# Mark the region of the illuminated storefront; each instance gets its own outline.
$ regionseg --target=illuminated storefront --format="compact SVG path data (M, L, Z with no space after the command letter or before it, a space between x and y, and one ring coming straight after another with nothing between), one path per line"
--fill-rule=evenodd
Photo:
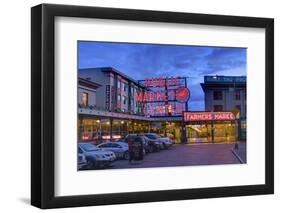
M183 132L186 131L185 135L187 143L204 142L210 142L214 143L221 142L233 142L237 140L238 136L238 126L237 117L231 112L184 112L183 115L184 126Z
M132 133L156 133L164 137L168 137L176 143L205 143L234 142L246 138L246 96L242 86L246 83L246 79L242 78L231 77L227 78L219 77L214 78L209 76L204 78L204 84L201 85L205 95L205 111L195 112L189 111L188 104L190 96L190 92L187 86L187 77L179 77L155 78L141 80L135 80L124 75L119 71L107 68L98 70L94 69L83 71L83 76L88 78L94 79L95 74L99 73L100 79L96 77L96 82L79 78L78 111L78 135L79 141L91 141L95 143L100 143L106 141L117 141ZM102 103L109 104L111 107L101 107ZM231 86L235 82L235 90L232 91ZM240 105L245 105L245 108L239 108ZM208 107L213 112L207 112ZM110 90L108 90L107 82L110 86ZM117 108L121 103L123 107ZM108 94L109 91L116 91L112 93ZM235 100L229 101L232 97ZM105 86L102 80L106 82ZM122 82L118 81L122 78Z
M150 118L146 118L142 116L137 116L125 114L100 111L86 108L79 109L78 130L78 135L79 141L91 141L95 143L99 143L110 140L111 141L115 141L119 140L123 138L128 134L133 133L137 133L150 132L151 125L154 119Z

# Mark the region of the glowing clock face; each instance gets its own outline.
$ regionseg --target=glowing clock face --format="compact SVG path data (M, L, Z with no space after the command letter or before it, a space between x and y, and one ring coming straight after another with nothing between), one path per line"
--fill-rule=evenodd
M184 87L182 87L178 89L176 95L178 101L180 102L184 102L188 101L189 97L190 97L190 93L188 89Z

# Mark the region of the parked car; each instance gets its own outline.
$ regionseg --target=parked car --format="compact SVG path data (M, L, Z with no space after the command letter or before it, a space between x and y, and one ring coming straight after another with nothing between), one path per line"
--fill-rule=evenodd
M170 138L166 137L161 137L157 140L160 140L163 144L165 149L167 149L173 145L174 143Z
M148 145L146 140L140 136L139 136L136 134L129 134L124 137L126 138L121 139L120 142L124 142L124 143L128 144L129 139L136 140L136 137L140 137L141 140L143 144L143 153L144 155L149 152L146 150L148 149Z
M97 147L102 149L103 150L108 151L113 151L117 158L121 158L127 160L129 159L129 155L128 144L123 142L106 142L98 145Z
M78 153L78 170L83 169L87 167L87 161L85 155L81 153Z
M155 146L153 151L158 151L165 148L164 147L164 146L162 142L157 139L159 138L155 136L154 133L142 133L141 135L145 137L148 142L148 143L157 145Z
M133 141L136 137L140 137L143 142L144 148L147 153L156 152L160 150L160 143L158 141L150 139L144 135L142 134L129 134L124 138L124 142L127 143L128 143L129 138L133 138Z
M162 137L155 133L143 133L143 135L144 135L151 140L155 140L160 143L160 148L163 149L168 149L171 145L172 147L173 142L168 138L166 137Z
M81 154L85 155L87 163L87 166L86 166L88 169L105 167L110 165L112 162L116 160L116 157L114 153L110 151L104 151L99 148L93 144L89 143L79 143L78 146L78 152Z

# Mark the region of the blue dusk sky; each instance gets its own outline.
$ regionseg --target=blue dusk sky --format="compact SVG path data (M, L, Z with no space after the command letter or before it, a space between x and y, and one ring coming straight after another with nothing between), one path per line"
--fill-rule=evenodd
M183 76L188 78L188 86L191 94L189 102L189 110L204 110L204 94L200 85L204 80L204 75L246 76L246 48L195 46L166 45L152 44L137 44L123 43L101 42L90 42L78 41L78 64L79 68L112 67L131 77L136 80L142 80L146 78L169 77Z

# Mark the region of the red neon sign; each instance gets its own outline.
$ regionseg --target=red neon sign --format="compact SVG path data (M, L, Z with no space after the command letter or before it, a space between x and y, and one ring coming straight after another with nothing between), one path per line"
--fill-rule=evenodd
M180 85L178 81L180 78L181 77L176 77L174 78L159 78L145 79L145 86L146 88L153 87L169 87L173 86L180 87Z
M140 103L144 103L143 108L143 112L147 115L167 115L182 114L183 108L188 100L190 96L190 91L185 87L186 83L186 79L181 77L176 77L174 78L155 78L142 80L143 82L143 86L147 89L137 90L135 94L135 98L136 102Z
M178 77L174 78L161 78L145 79L145 87L150 90L146 91L147 90L143 91L140 90L136 91L135 96L135 100L138 102L150 102L148 103L157 102L177 101L180 102L187 102L190 96L190 91L186 88L180 85L179 81L181 77ZM148 88L157 88L157 90L152 91L154 90ZM163 90L158 89L163 87Z
M157 115L174 114L181 114L183 110L183 108L182 104L162 104L160 105L152 105L144 106L144 111L145 115Z
M177 100L180 102L184 102L188 101L190 94L188 93L190 93L188 89L183 87L181 88L179 88L176 94Z
M183 119L184 117L184 121L206 121L227 120L235 120L235 115L231 112L184 112Z

